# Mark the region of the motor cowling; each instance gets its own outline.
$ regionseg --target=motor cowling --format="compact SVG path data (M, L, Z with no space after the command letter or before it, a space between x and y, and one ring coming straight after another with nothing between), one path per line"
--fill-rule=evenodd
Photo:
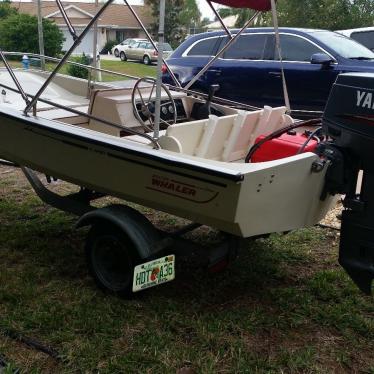
M327 145L323 151L327 155L331 155L330 159L331 163L330 171L326 175L326 181L325 192L346 194L343 201L344 207L342 215L339 261L342 266L361 290L367 294L371 294L371 285L374 278L374 74L368 73L349 73L339 75L332 88L323 117L323 130L334 140ZM337 153L339 160L334 164L334 157Z

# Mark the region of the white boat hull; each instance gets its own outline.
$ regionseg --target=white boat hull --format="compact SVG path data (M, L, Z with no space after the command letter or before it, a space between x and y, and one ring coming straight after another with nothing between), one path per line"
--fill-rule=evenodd
M209 225L226 232L245 237L291 230L315 224L322 219L334 201L334 197L329 197L324 201L320 201L325 172L311 173L312 164L319 157L312 153L307 153L271 162L251 164L239 163L226 163L183 155L134 144L130 141L54 121L24 116L17 111L5 108L0 115L0 157L82 186L186 218L199 223Z

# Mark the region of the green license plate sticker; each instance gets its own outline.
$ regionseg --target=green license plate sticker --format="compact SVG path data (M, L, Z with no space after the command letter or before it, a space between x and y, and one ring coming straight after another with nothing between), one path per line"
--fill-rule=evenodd
M169 255L139 265L134 268L133 286L132 288L133 292L140 291L164 283L171 281L175 278L175 255Z

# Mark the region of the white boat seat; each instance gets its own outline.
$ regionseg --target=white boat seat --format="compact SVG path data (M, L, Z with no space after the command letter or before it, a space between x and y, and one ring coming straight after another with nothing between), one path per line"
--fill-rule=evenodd
M238 110L236 114L219 117L214 115L210 115L208 120L201 120L178 124L169 127L166 131L165 135L160 137L159 142L161 148L172 151L189 155L193 155L207 159L227 161L226 162L236 161L244 158L258 136L264 134L266 135L284 126L293 122L292 118L285 114L287 108L283 107L273 108L266 106L262 109L253 112Z
M252 146L259 135L267 135L279 129L284 126L293 122L291 117L285 114L287 109L285 106L273 108L268 106L264 106L263 113L260 117L256 127L255 128L252 133L251 139L248 145L248 148Z
M204 129L208 122L208 119L204 119L185 123L177 124L168 127L164 136L159 137L159 143L161 148L173 151L190 155L194 155L196 149L200 142Z
M221 160L225 144L228 138L236 118L237 114L219 117L210 114L208 123L205 127L204 132L199 145L196 150L195 153L196 156L214 160Z
M175 137L171 136L163 136L159 138L158 143L162 149L164 149L175 152L180 153L182 153L182 149L183 150L181 142Z
M249 144L252 137L252 133L256 126L263 111L264 110L259 110L251 112L241 110L238 113L229 136L225 144L224 149L222 156L222 160L228 162L239 160L245 157L248 151Z

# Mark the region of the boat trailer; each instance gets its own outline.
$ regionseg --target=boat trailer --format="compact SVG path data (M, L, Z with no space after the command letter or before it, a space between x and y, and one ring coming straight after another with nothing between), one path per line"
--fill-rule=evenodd
M47 204L65 212L73 214L79 217L75 225L77 229L88 226L90 227L87 238L85 249L89 268L92 275L99 287L121 296L128 297L134 292L143 290L174 279L175 273L174 265L176 256L180 257L189 256L199 266L206 268L211 272L217 272L223 270L236 256L243 239L227 233L221 234L221 239L219 243L204 246L182 237L203 225L195 223L188 224L181 228L171 232L167 232L156 228L145 216L135 209L123 204L108 205L102 208L96 208L90 203L107 195L81 187L78 192L62 196L50 190L45 186L36 172L26 167L20 167L32 187L40 199ZM47 175L47 181L51 182L51 177Z

